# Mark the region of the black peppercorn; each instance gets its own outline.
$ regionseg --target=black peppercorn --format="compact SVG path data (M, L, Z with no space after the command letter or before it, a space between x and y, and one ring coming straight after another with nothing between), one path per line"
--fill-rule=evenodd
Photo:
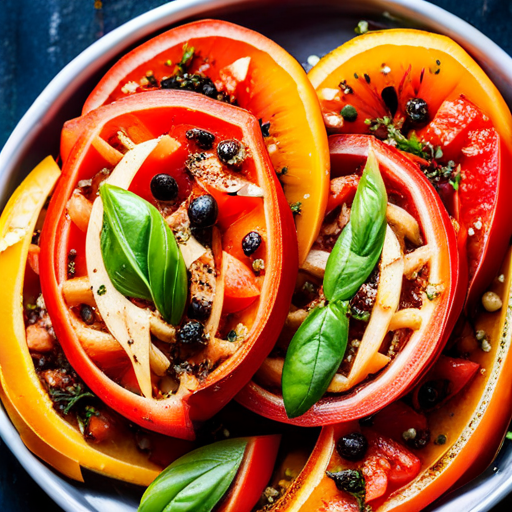
M183 325L181 329L179 329L176 336L178 343L185 345L192 346L200 344L206 344L206 340L204 336L204 325L197 321L193 320Z
M407 102L406 107L406 113L410 121L416 124L424 123L428 121L428 106L425 100L418 98L412 98Z
M241 143L234 139L220 141L217 147L217 154L220 160L224 163L231 166L236 166L242 163L245 158L245 149Z
M368 448L368 443L365 436L361 433L357 432L353 432L340 438L336 444L336 448L339 455L346 460L354 462L362 460Z
M199 297L193 297L190 304L188 311L188 316L193 319L201 320L205 320L210 317L212 306L212 302L208 300L197 298Z
M92 307L86 304L81 304L80 307L80 315L85 324L90 325L92 325L95 321L95 316Z
M172 201L176 199L178 195L178 185L175 179L171 176L167 174L163 173L162 174L158 174L153 177L150 184L151 191L155 199L159 201Z
M206 228L214 225L218 216L218 206L216 200L210 195L204 195L196 198L191 202L188 208L188 215L192 226L198 228Z
M212 148L215 138L213 134L207 131L196 128L192 128L186 132L186 138L194 141L199 148L207 150Z
M244 254L248 257L255 253L260 246L262 241L262 237L259 233L255 231L251 231L243 238L242 243L242 247Z
M212 227L204 228L199 228L191 227L191 234L201 245L211 247L212 241Z
M442 399L436 385L436 382L430 381L422 385L418 393L418 401L421 408L427 410L432 408L436 406Z

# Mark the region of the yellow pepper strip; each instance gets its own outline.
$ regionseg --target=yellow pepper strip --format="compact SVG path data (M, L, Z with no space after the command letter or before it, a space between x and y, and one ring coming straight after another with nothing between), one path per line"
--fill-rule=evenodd
M0 381L2 388L0 395L10 417L28 448L41 458L70 478L82 480L80 466L111 477L146 486L159 474L161 468L147 460L146 456L137 449L132 439L118 439L115 446L102 447L100 451L86 442L78 429L66 421L54 410L52 402L36 373L26 342L22 300L25 268L33 231L40 212L45 202L60 174L60 169L52 158L48 157L37 166L16 191L7 205L0 219L0 240L10 233L23 233L19 241L7 244L0 252L0 272L2 279L0 290L0 316L2 323L0 334Z

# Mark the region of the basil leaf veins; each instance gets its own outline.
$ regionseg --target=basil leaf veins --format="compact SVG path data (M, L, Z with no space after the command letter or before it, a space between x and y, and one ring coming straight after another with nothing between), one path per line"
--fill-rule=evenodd
M101 235L101 248L103 260L108 274L115 288L125 296L153 301L157 309L166 321L175 325L179 322L184 311L187 295L187 273L183 257L171 231L156 208L140 197L119 187L104 183L99 187L104 209L103 224Z
M185 455L174 462L158 476L148 488L142 497L138 512L209 512L213 509L228 489L235 477L243 458L248 441L244 438L238 438L221 441L195 450Z
M349 320L347 316L350 301L375 268L382 252L386 230L387 193L374 152L370 147L365 168L361 177L351 210L350 219L338 239L328 259L323 284L325 297L329 301L327 306L315 309L311 312L296 332L288 348L284 364L282 378L282 391L285 408L289 418L300 416L308 410L322 397L343 360L348 340Z

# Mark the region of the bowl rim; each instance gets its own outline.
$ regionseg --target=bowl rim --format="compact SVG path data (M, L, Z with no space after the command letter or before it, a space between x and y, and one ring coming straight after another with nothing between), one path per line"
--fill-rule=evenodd
M110 61L134 43L184 19L224 8L248 6L257 3L253 0L175 0L151 10L129 21L110 32L92 44L66 65L44 89L20 120L0 152L0 206L6 202L8 184L21 160L37 137L37 128L46 125L45 121L57 109L69 100L74 92L68 84L82 81L85 69L88 75L98 71ZM503 92L507 86L511 89L510 95L504 94L506 100L512 105L512 57L490 39L473 26L442 8L422 0L357 0L357 9L371 8L391 12L393 16L408 19L449 36L463 46L480 64L487 72L486 63L494 64L494 70L490 74L495 85ZM65 511L91 512L90 508L86 507L76 499L70 489L74 486L44 464L26 448L4 409L0 406L0 436L24 468L41 488ZM480 494L478 503L473 499L474 506L472 512L488 510L504 498L512 489L512 464L508 464L508 457L499 457L492 466L498 466L501 459L510 469L510 474L493 480L494 485ZM439 508L431 509L437 511L451 509L466 492L477 493L474 481L442 500ZM476 480L481 485L497 474L492 467ZM315 6L334 4L336 0L329 2L315 2ZM277 0L285 4L291 0Z

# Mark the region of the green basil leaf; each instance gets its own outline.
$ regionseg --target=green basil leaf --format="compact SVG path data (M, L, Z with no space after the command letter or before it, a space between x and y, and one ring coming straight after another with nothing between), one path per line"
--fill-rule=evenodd
M156 208L145 200L130 192L118 187L104 183L99 187L104 209L103 227L101 234L101 251L107 272L115 288L125 296L152 300L164 319L175 325L179 323L184 310L188 291L186 266L183 257L171 231Z
M248 441L244 438L237 438L218 442L192 451L174 462L158 476L148 488L142 497L138 512L210 512L226 492L234 479L243 458Z
M324 307L312 310L295 334L288 348L283 369L282 380L282 394L288 418L292 418L302 415L308 410L323 396L343 359L348 339L348 329L349 321L347 316L348 302L333 302Z
M366 280L375 267L380 257L384 242L386 227L387 194L385 187L374 152L370 148L365 168L356 192L351 211L350 220L338 239L328 259L324 279L324 294L329 301L350 300Z
M158 211L154 208L150 210L152 222L147 256L148 262L149 280L153 301L165 320L174 325L178 324L183 314L187 298L187 271L184 259L171 231L167 224Z
M126 296L149 300L153 299L149 288L147 252L151 225L151 218L147 202L132 193L120 188L104 183L99 187L104 209L103 224L101 235L101 250L106 269L113 284L118 291Z

